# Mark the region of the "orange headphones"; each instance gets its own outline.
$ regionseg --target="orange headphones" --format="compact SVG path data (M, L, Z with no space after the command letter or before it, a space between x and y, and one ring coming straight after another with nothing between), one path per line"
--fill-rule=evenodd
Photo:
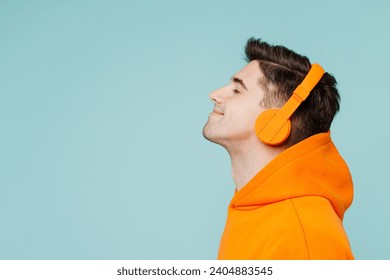
M255 130L257 135L261 141L268 145L274 146L282 144L287 139L290 134L291 128L291 123L290 118L299 106L309 95L312 90L320 80L324 73L324 69L318 64L313 64L310 70L300 85L294 90L292 95L290 98L281 109L269 109L260 114L255 123Z

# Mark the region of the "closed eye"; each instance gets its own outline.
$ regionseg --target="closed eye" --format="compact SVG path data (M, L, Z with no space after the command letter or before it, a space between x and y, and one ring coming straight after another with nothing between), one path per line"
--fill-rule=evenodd
M248 90L243 80L237 77L233 76L231 79L232 83L233 81L234 83L239 85L242 86L243 89Z

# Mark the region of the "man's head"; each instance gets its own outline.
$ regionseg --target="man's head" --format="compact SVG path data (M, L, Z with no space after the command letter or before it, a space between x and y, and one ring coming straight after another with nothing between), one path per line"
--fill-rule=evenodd
M214 113L210 114L209 119L204 128L203 133L208 140L220 144L226 148L246 140L253 142L256 137L254 130L254 124L257 117L260 113L269 108L281 108L291 96L294 90L302 81L310 69L311 65L308 59L282 46L273 46L254 38L248 40L245 50L248 64L232 78L231 83L226 86L211 93L210 98L215 104ZM310 95L300 106L291 118L292 127L290 136L283 145L285 148L293 145L315 134L328 131L332 121L339 108L339 96L336 86L336 79L326 72Z

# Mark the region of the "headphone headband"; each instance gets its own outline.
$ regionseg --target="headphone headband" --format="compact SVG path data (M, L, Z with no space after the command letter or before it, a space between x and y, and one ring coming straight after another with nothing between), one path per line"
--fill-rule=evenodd
M314 87L315 87L322 77L324 73L324 69L318 64L313 64L307 75L298 87L294 90L293 95L297 95L301 100L302 98L302 102L306 99Z

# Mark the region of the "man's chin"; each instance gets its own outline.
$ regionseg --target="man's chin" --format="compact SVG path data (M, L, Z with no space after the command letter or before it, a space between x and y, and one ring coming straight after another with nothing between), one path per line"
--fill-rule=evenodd
M210 141L213 141L209 138L211 138L210 136L210 132L209 132L207 127L208 123L206 123L202 131L203 137L206 139Z
M206 123L203 129L202 133L204 138L209 141L212 142L214 142L213 137L214 139L213 134L209 126L209 123Z
M203 129L202 134L203 132L203 137L207 140L216 144L222 145L221 140L222 140L221 137L216 134L215 131L211 130L210 127L207 126L207 123Z

